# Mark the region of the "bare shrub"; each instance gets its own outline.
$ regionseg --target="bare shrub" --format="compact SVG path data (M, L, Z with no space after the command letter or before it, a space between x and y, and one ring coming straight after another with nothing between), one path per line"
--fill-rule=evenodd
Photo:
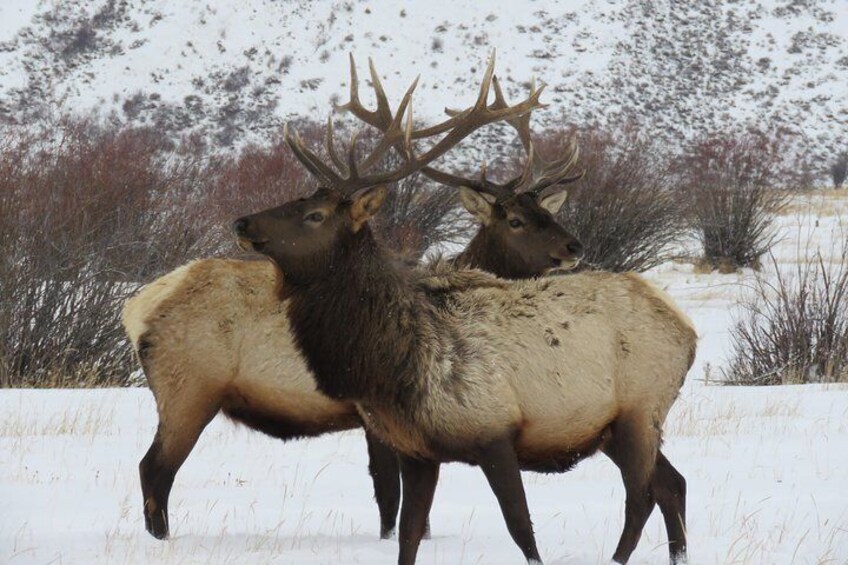
M4 250L0 258L0 386L78 386L127 385L134 366L119 319L122 302L141 285L195 257L239 254L229 228L233 218L309 193L316 185L283 141L266 147L253 146L232 157L208 154L206 147L191 137L177 147L152 129L106 127L93 121L64 119L44 134L27 134L18 129L0 130L0 244ZM410 178L391 190L377 235L405 254L417 259L433 243L458 236L453 191ZM299 129L306 142L315 147L323 134L322 126L301 122Z
M586 171L584 177L572 185L568 198L559 215L560 222L580 240L585 250L584 262L594 267L617 272L646 270L666 261L670 244L680 236L685 226L682 222L678 196L674 190L668 164L662 157L664 153L651 139L642 137L635 129L625 128L617 131L587 130L579 134L580 156L579 167ZM548 131L537 137L537 149L544 157L560 154L570 136L570 131Z
M759 134L749 134L737 136L712 137L693 144L680 162L681 187L688 201L692 226L702 245L704 267L730 272L742 267L758 268L760 259L775 243L775 232L773 228L775 214L786 202L786 193L778 191L776 182L782 151L780 140Z
M831 263L818 252L812 261L797 262L792 273L781 272L775 262L777 274L773 280L759 274L753 294L743 305L743 315L732 331L733 353L729 368L724 371L725 381L730 384L745 385L775 385L779 384L848 382L848 242L843 242L841 257Z
M411 259L418 260L433 245L444 242L456 242L466 237L469 229L467 222L463 221L458 213L457 189L435 183L420 174L416 173L398 182L389 184L389 191L380 213L375 218L374 226L377 235L390 249L403 254ZM401 160L397 154L390 153L383 159L382 166L389 170L400 166Z
M840 189L848 176L848 152L844 152L838 156L836 160L830 169L831 177L833 181L834 189Z
M203 194L196 206L196 214L203 217L208 227L206 250L212 254L224 254L233 252L233 239L230 229L231 222L237 217L275 206L287 200L303 196L315 187L315 183L308 174L282 139L275 144L265 147L253 145L246 148L237 156L216 158L208 167L209 184L199 188Z
M0 277L0 385L124 384L132 367L118 318L123 299L137 287L139 280L179 265L201 234L186 216L174 213L169 207L169 193L177 190L180 169L168 167L159 159L166 147L150 130L106 131L87 121L64 121L42 136L6 134L0 155L0 221L3 250Z

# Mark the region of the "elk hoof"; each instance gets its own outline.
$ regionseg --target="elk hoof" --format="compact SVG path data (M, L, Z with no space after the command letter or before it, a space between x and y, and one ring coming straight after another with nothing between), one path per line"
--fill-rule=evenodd
M167 522L159 516L154 516L147 520L146 521L146 529L153 537L160 540L166 540L169 536L169 528Z

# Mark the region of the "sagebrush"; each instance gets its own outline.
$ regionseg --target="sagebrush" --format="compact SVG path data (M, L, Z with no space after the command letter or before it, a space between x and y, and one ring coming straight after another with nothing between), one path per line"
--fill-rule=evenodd
M724 372L724 380L730 384L753 385L848 382L848 241L842 243L841 254L829 259L818 252L809 260L798 262L792 270L781 270L774 260L774 277L758 275L753 292L742 306L742 314L732 332L733 354L728 368Z
M775 216L787 200L786 192L778 190L779 163L783 155L783 147L779 139L760 134L714 136L700 140L689 147L679 166L680 187L688 202L689 218L692 228L701 244L703 266L729 273L742 267L759 268L761 257L769 251L777 240L774 225Z

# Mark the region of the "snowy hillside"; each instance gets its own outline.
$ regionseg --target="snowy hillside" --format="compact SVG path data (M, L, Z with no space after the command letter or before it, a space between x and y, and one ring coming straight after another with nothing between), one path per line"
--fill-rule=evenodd
M826 159L845 148L848 125L848 7L843 0L746 0L738 2L692 2L629 0L515 1L433 0L402 5L387 2L243 0L239 2L169 2L165 0L79 0L72 2L9 0L0 3L0 120L28 124L61 112L95 110L134 123L151 124L174 133L200 129L224 146L274 135L283 121L295 117L326 118L332 100L346 98L348 52L354 52L364 73L368 55L374 58L394 100L419 72L422 77L416 101L416 115L430 120L440 116L444 105L468 104L490 48L498 48L498 72L514 100L526 91L526 81L535 75L550 85L544 100L552 105L542 117L588 123L635 119L675 144L700 132L713 132L732 126L781 124L796 134L806 153Z

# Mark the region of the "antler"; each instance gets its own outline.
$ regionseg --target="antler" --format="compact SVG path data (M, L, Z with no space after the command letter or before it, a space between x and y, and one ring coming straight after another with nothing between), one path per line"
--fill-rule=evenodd
M543 89L534 90L527 99L511 107L507 103L487 105L491 83L495 83L496 97L500 89L494 74L495 55L493 51L486 69L477 100L472 107L462 111L452 112L449 119L439 124L419 130L413 130L411 106L407 119L407 125L403 141L397 136L396 131L411 100L412 92L417 84L417 78L398 106L397 112L393 115L389 103L373 62L369 57L369 67L377 101L377 109L372 111L365 108L359 98L359 82L354 57L350 54L350 99L347 104L334 106L337 111L348 111L367 124L383 132L384 138L366 162L369 166L374 164L390 146L394 146L414 168L409 172L418 170L434 180L445 184L469 186L478 190L491 190L500 186L485 180L485 166L480 180L466 179L435 169L427 164L444 153L478 128L490 123L503 120L514 122L541 105L539 98ZM439 135L446 132L450 132L429 151L417 159L414 155L411 146L411 140ZM328 123L328 154L340 171L346 169L332 146L332 126Z
M576 163L579 156L579 149L574 134L570 140L566 152L559 160L549 161L544 160L533 148L530 126L530 114L508 121L516 130L523 146L528 155L528 164L525 168L525 174L529 168L531 173L526 191L537 197L545 189L551 186L566 184L579 180L584 175L585 171L581 171L575 175L568 176ZM507 103L499 84L495 83L495 101L492 107L509 107ZM535 81L531 81L530 92L536 91ZM524 186L523 181L519 186Z
M527 192L537 198L549 186L567 184L580 179L586 171L582 171L575 175L568 176L578 159L579 151L575 135L570 139L568 147L562 158L552 161L546 161L535 150L531 135L530 124L531 112L514 118L506 120L517 132L523 147L528 156L521 174L501 185L489 183L495 190L494 194L505 194L510 195L516 192ZM508 104L496 76L494 82L495 101L489 106L493 109L508 108ZM530 86L530 95L540 92L545 87L544 83L537 89L533 79ZM461 112L453 110L446 110L449 115L456 116ZM485 181L485 168L481 177Z

